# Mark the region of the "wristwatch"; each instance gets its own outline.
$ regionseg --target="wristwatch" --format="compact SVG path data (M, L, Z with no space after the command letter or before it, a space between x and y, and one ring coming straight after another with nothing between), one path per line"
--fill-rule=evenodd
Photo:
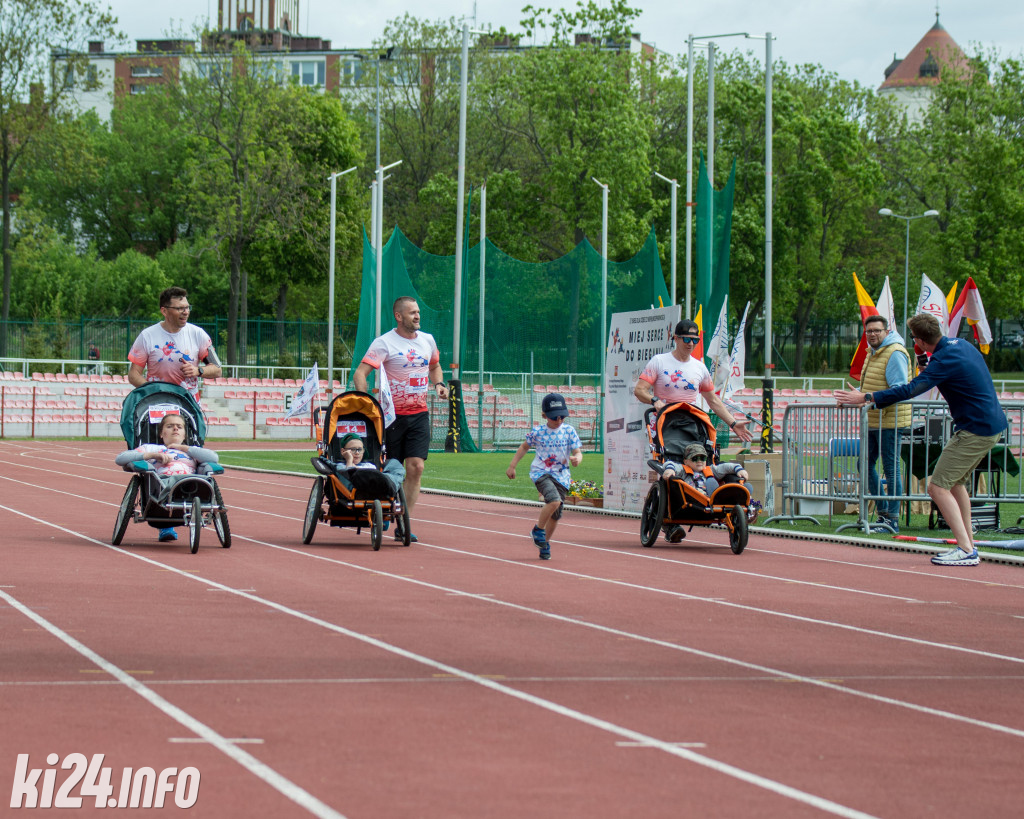
M197 366L198 374L199 377L203 377L204 372L205 368L205 364L203 362L199 362Z

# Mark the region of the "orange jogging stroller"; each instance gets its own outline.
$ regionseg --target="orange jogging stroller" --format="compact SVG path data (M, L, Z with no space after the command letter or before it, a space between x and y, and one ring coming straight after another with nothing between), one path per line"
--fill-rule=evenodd
M640 537L642 546L653 547L661 530L667 537L675 527L721 524L728 528L730 547L734 554L741 554L748 542L748 523L756 519L757 511L752 505L749 489L741 479L729 475L709 496L677 476L667 481L661 479L667 460L682 463L684 451L689 444L696 443L703 445L708 455L708 464L719 464L715 429L708 415L698 408L686 403L675 403L667 406L658 414L652 407L644 414L653 457L647 463L657 476L649 491L642 508Z
M370 529L372 549L381 549L384 528L394 522L399 544L406 546L410 545L410 522L402 487L395 490L391 481L382 471L386 459L383 412L377 400L367 393L350 390L335 397L325 410L326 415L322 428L319 408L314 413L314 423L320 432L319 455L310 459L319 476L315 480L307 505L303 528L303 544L310 544L318 521L323 521L332 526L355 527L358 534L364 526ZM341 454L340 439L352 431L361 437L364 448L363 462L372 463L377 469L347 468Z

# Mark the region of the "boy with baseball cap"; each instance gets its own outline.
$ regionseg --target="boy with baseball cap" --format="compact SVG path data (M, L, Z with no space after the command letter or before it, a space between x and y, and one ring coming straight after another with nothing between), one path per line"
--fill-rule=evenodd
M564 396L557 393L550 393L543 398L541 408L547 424L533 427L515 453L506 472L509 479L516 478L516 465L532 447L536 452L529 473L545 503L540 512L537 524L533 527L532 537L540 552L540 559L550 560L550 539L562 514L563 502L571 483L570 466L578 466L582 460L581 442L577 432L572 425L564 422L569 414Z

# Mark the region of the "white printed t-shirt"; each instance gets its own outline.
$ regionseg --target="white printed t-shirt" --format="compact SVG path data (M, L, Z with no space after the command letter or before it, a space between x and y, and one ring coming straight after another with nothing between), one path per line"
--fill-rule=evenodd
M412 415L428 411L427 394L429 386L429 370L439 362L439 350L432 335L419 330L411 340L402 336L394 329L372 341L362 361L376 369L383 364L388 380L396 415Z
M529 477L535 483L545 475L549 475L566 488L570 487L571 480L569 456L573 450L581 448L581 442L577 432L573 426L564 422L559 427L552 429L545 423L533 427L527 434L525 438L527 445L535 450L535 456L530 469Z
M177 384L187 389L198 399L198 378L186 378L182 375L181 364L185 362L197 364L206 357L212 342L210 336L198 326L187 323L178 333L169 333L158 323L143 330L135 341L128 355L128 361L146 369L147 382L160 381Z
M701 392L713 391L713 382L709 371L703 362L692 357L684 363L669 352L656 355L649 361L638 378L651 384L655 398L671 403L680 402L696 405Z
M168 453L175 459L168 463L152 464L155 470L160 476L189 475L195 474L197 464L195 460L186 453L179 450L172 450L161 444L146 444L136 448L146 456L150 456L161 453Z

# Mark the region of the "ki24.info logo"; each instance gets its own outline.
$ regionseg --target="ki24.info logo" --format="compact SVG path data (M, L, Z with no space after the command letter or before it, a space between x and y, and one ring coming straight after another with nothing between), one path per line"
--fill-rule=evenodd
M163 808L167 795L172 794L174 804L180 808L191 808L198 799L201 774L196 767L166 768L159 772L150 767L123 768L116 794L111 767L102 767L105 754L94 754L91 759L80 753L70 753L61 761L59 754L53 753L46 756L46 768L30 768L29 754L18 754L10 802L10 808L81 808L91 796L95 808ZM57 784L58 773L68 771Z

